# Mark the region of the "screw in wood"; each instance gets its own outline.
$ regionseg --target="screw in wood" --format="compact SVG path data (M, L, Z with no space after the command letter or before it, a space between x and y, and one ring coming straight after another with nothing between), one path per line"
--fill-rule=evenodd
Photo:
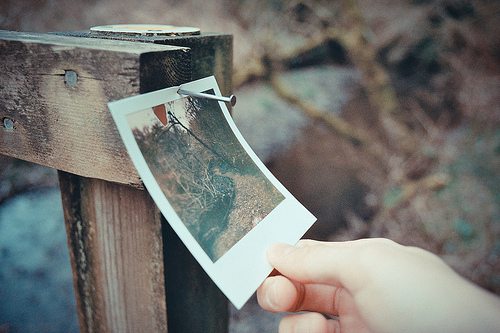
M3 118L3 127L8 130L13 130L14 128L14 121L10 118L7 117Z
M180 89L176 92L181 95L186 95L196 97L209 99L221 101L228 103L233 107L236 103L236 97L235 95L231 95L227 97L198 92L193 92L182 89Z
M65 70L64 79L65 84L69 87L74 88L72 87L76 87L78 79L78 76L76 72L72 70Z

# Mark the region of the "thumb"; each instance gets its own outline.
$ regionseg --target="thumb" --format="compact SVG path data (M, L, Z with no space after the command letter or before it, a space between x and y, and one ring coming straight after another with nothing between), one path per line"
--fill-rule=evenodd
M351 267L350 263L353 252L341 243L331 243L308 240L302 240L295 246L280 243L272 245L267 252L269 263L283 275L293 280L303 283L312 283L334 285L347 287L354 273Z

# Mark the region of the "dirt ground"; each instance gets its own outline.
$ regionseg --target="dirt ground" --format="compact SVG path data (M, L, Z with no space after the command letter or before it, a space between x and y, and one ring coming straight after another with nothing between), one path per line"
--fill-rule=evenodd
M235 239L241 239L267 215L280 201L272 199L277 199L280 197L276 192L276 195L270 195L269 186L265 178L248 175L241 175L233 173L224 174L229 177L234 181L236 194L233 208L228 218L229 221L226 229L218 239L215 246L217 253L223 254L229 250L226 244L233 244ZM268 198L268 200L262 200L262 198Z

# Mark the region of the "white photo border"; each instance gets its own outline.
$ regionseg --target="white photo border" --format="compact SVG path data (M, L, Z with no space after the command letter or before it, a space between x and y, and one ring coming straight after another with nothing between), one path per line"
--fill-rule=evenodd
M219 101L219 105L231 129L245 150L261 171L285 198L282 202L271 211L268 215L214 263L193 236L177 214L165 196L149 168L134 137L127 119L127 115L175 100L187 97L176 93L180 87L176 86L108 103L109 108L116 125L131 158L146 188L160 210L179 237L207 273L238 310L242 307L272 270L266 258L265 251L271 244L279 242L291 244L295 244L317 219L301 204L289 192L271 173L259 159L244 139L234 123L225 104ZM213 90L217 96L221 94L215 78L212 76L181 85L186 91L200 92Z

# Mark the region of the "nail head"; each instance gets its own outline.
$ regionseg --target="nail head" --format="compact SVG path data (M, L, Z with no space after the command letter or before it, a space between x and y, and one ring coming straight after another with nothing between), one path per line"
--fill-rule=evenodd
M12 130L14 129L14 121L10 118L7 117L3 118L3 126L5 129Z
M76 72L71 70L65 70L64 80L66 85L70 87L76 87L78 79L78 76Z

